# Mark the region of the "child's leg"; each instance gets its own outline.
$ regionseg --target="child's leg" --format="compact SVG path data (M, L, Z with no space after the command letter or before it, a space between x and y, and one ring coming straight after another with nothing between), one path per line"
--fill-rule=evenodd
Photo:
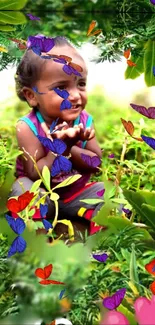
M25 192L30 190L34 182L27 177L20 177L13 183L12 188L9 194L8 199L13 196L19 196ZM53 203L50 199L48 195L46 198L45 204L48 204L48 209L47 218L50 217L50 218L54 217L55 213L55 208ZM34 202L34 207L35 205L35 204L43 195L44 194L40 193L46 190L44 188L40 188L39 194L37 198ZM33 217L35 219L37 219L41 217L39 212L36 212ZM20 184L21 182L21 186Z
M101 208L104 203L104 198L103 200L103 204L102 202L97 204L89 204L81 202L79 201L90 198L88 199L99 199L99 197L96 192L103 190L104 188L104 183L102 182L94 182L96 183L91 183L85 186L82 190L75 194L70 198L62 201L60 201L59 211L60 215L72 217L76 215L80 217L83 217L90 220L93 216L94 217ZM94 222L90 222L90 234L94 233L104 227L97 226L96 227Z

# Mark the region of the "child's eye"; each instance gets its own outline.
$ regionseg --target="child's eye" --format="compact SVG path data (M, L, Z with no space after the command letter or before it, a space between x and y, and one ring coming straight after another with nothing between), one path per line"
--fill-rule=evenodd
M59 86L55 87L61 90L63 90L67 88L63 85L61 85Z
M78 84L82 87L85 87L86 85L86 83L85 82L81 82Z

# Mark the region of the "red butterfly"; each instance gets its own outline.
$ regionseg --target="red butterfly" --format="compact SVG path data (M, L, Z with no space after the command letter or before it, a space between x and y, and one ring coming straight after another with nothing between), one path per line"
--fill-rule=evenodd
M14 213L20 212L21 211L25 209L33 198L35 196L34 193L29 193L31 192L27 191L26 192L19 196L17 199L13 198L8 200L6 205L9 211L13 212Z
M52 272L53 266L54 265L51 264L47 265L44 269L40 268L37 268L35 272L35 275L40 278L44 280L41 280L39 283L43 285L54 284L60 284L64 285L66 283L62 282L61 282L53 280L47 279L51 274Z
M127 63L130 67L135 66L137 65L129 59L131 52L131 50L129 49L125 51L124 52L124 56L127 60Z
M145 268L150 274L155 275L155 260L154 258L151 262L145 265ZM155 296L155 281L150 285L150 289Z

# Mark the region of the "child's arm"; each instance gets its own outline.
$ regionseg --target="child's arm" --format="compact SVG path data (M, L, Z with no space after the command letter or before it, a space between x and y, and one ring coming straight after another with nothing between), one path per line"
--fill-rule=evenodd
M71 153L72 157L71 160L74 166L79 172L83 172L94 173L98 171L98 169L97 168L93 168L87 164L82 160L81 155L82 153L91 157L95 156L97 155L101 160L102 156L102 152L98 144L96 137L94 136L93 138L87 141L86 146L84 149L77 146L76 145L71 148ZM91 129L95 130L93 125Z
M46 156L46 154L42 145L35 135L33 133L27 124L23 121L19 121L17 124L16 129L16 133L18 144L20 150L24 151L24 154L22 156L24 171L27 177L28 177L33 181L34 181L40 178L35 168L34 169L34 164L32 160L30 159L29 155L25 153L26 150L34 159L36 153L36 158L37 166L40 172L42 172L43 167L46 165L49 169L50 171L53 162L55 158L54 154L50 151ZM25 151L23 149L24 147ZM23 158L26 157L26 159Z

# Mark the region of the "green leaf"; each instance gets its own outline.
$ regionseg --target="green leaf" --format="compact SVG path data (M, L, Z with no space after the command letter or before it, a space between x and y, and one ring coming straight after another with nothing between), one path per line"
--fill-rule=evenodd
M78 174L77 175L71 176L69 177L65 180L59 184L55 186L52 190L54 190L54 189L62 187L67 186L78 180L80 178L81 178L82 175Z
M88 204L97 204L101 202L103 203L104 202L103 199L86 199L84 200L78 200L81 202Z
M40 221L35 221L33 227L35 230L44 228L43 223Z
M151 206L152 205L142 204L142 208L144 215L145 213L146 219L146 224L151 227L152 227L153 230L155 230L155 207Z
M149 192L151 191L145 190L141 190L137 192L139 193L139 194L143 196L147 204L148 204L155 207L155 191Z
M137 284L139 283L139 279L137 269L136 257L135 252L135 244L132 244L132 249L130 263L130 280L133 285L138 289L139 293L141 293L141 287Z
M16 29L16 28L9 25L4 25L0 24L0 31L7 31L5 32L10 31L15 31Z
M27 20L23 13L14 11L15 12L3 11L5 12L0 11L0 23L3 22L7 24L13 24L15 25L20 24L24 24L28 21Z
M104 196L104 200L105 202L109 200L109 199L115 195L116 189L116 185L115 187L112 181L108 181L104 176L103 178L105 191Z
M15 170L13 169L11 169L6 175L6 177L1 187L0 188L0 213L6 212L8 210L6 206L7 200L8 200L8 196L11 190L11 187L14 181L15 181L15 177L14 174Z
M50 180L51 178L49 168L46 166L44 166L42 172L42 176L46 185L47 189L50 191Z
M155 41L150 39L150 41L149 39L145 45L144 62L144 76L145 82L148 87L155 86L155 78L153 74L153 66L155 66Z
M111 210L116 207L116 204L112 203L110 200L106 202L105 203L102 207L101 209L96 216L92 218L93 219L91 220L99 225L104 226L108 216L109 216Z
M0 5L0 10L19 10L25 7L25 6L27 2L27 0L19 0L21 1L17 0L1 0Z
M41 184L42 180L38 179L40 180L35 181L32 186L30 190L30 192L34 192L35 193L39 188Z
M137 325L137 322L135 318L134 314L133 314L125 307L121 304L117 309L117 310L123 314L128 320L130 324L131 325L131 324L133 325Z
M34 215L35 211L35 209L33 209L28 212L28 216L31 217Z
M125 79L135 79L141 75L144 71L143 56L138 56L140 57L135 58L132 56L131 55L131 59L135 64L136 62L136 66L130 67L129 65L127 68L125 72Z

